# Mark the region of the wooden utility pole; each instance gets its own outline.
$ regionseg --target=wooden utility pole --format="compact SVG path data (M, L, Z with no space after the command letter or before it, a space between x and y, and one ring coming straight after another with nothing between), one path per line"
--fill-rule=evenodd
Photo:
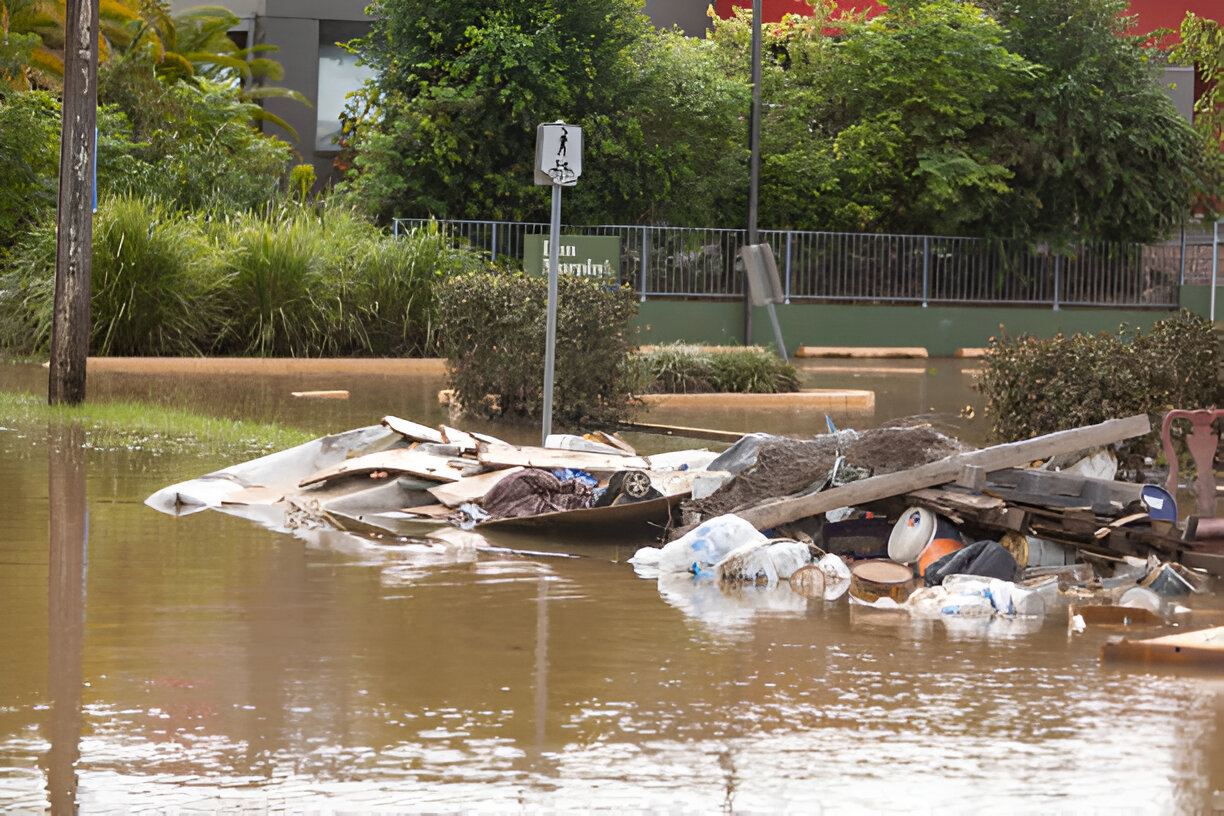
M85 399L86 370L90 335L91 268L98 67L97 38L99 23L98 0L66 0L64 83L57 219L57 243L48 402L52 404L78 404Z

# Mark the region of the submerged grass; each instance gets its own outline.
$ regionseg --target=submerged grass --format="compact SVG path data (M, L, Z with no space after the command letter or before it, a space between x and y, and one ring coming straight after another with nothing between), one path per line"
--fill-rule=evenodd
M0 391L0 414L3 427L30 430L41 424L78 424L85 433L85 448L106 450L140 450L153 453L218 452L260 455L300 444L318 436L305 430L280 426L202 416L185 410L137 402L86 403L78 406L48 406L44 398L28 393Z
M793 392L800 390L798 370L765 348L752 346L730 349L717 349L694 344L674 343L655 347L638 355L646 393L770 393Z

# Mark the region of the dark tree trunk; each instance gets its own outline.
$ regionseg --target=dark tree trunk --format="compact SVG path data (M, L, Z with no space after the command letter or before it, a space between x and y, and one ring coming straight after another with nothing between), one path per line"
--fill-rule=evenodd
M96 130L98 0L68 0L66 8L63 113L61 136L60 173L57 218L56 280L50 353L49 404L78 404L85 399L86 370L90 333L91 264Z

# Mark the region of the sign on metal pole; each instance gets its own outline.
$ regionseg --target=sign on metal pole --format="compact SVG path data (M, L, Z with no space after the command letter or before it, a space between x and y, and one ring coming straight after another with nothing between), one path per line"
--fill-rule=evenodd
M542 445L546 442L551 430L555 356L560 227L561 188L575 185L582 172L582 131L580 127L558 121L538 125L534 171L535 185L552 185L552 203L548 249L548 291L542 429Z
M582 173L582 131L580 127L558 121L539 125L537 131L535 174L535 184L539 186L555 185L564 186L574 186Z
M774 307L774 303L784 303L785 293L781 283L771 245L763 243L745 245L741 250L741 256L745 269L750 301L753 306L766 306L773 328L779 354L783 361L789 361L783 337Z

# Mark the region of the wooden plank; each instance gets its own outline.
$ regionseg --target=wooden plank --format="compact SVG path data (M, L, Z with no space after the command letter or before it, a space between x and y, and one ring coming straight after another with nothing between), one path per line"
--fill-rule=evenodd
M918 504L928 503L936 509L947 507L968 511L985 511L1002 509L1006 507L1006 503L1001 499L987 495L934 488L925 488L920 490L908 492L906 498Z
M381 420L381 424L398 433L410 439L417 441L440 443L444 442L442 433L436 429L408 420L388 415Z
M461 452L475 452L478 446L478 441L474 436L464 431L442 424L439 428L444 443L458 447Z
M966 465L980 466L988 472L1014 467L1051 456L1095 447L1146 434L1151 430L1148 415L1137 415L1123 419L1114 419L1095 425L1061 431L1027 440L1009 443L953 455L939 461L908 470L876 476L813 494L779 499L737 512L759 531L845 506L853 506L952 481ZM679 535L698 525L692 525L675 531Z
M469 469L455 465L450 458L427 453L411 448L397 448L357 457L318 471L299 482L299 486L305 486L345 476L359 475L379 472L396 473L407 473L441 482L455 482L469 474Z
M499 446L481 444L476 457L486 467L496 468L519 467L533 467L549 469L570 468L596 472L612 472L629 469L649 469L649 463L640 456L611 455L537 447Z
M1100 653L1101 661L1127 661L1188 666L1224 666L1224 627L1216 627L1196 631L1140 640L1123 639L1103 644Z
M466 477L455 482L439 485L426 490L442 504L452 508L467 502L476 502L483 498L491 488L505 477L524 469L520 467L495 470Z
M628 422L623 422L619 425L625 429L672 436L680 436L697 439L705 439L715 441L735 442L747 434L746 433L711 429L657 424Z
M637 451L631 445L614 433L608 433L601 431L594 431L589 435L595 440L611 446L618 448L628 455L633 456L637 455Z
M833 358L925 358L929 356L927 348L921 347L839 347L817 346L799 346L793 356L803 358L818 357Z
M1200 569L1212 575L1219 577L1224 577L1224 554L1190 551L1184 551L1179 562L1185 566Z
M349 390L317 390L313 391L295 391L290 394L295 397L314 398L337 399L348 399L350 395Z

